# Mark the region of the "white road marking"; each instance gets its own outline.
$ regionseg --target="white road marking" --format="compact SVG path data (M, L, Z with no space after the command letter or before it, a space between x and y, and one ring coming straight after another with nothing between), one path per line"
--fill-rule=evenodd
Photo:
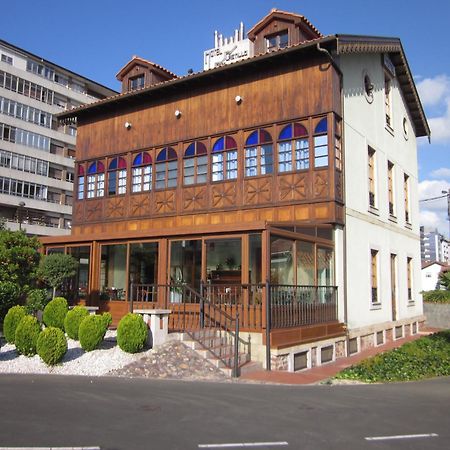
M0 447L0 450L100 450L100 447L96 446L92 447Z
M421 434L401 435L387 436L369 437L365 437L365 440L372 441L390 440L401 439L406 439L423 438L434 437L438 437L438 434L434 433L431 433L427 434Z
M289 446L288 442L284 441L279 442L260 442L238 443L234 443L212 444L199 444L198 447L201 448L241 448L252 447L275 446Z

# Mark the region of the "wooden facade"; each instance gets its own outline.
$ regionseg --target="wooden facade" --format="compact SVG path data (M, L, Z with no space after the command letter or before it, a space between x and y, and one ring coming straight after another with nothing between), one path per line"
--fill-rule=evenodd
M77 155L72 234L69 238L43 238L47 251L69 250L78 246L90 249L86 301L110 310L116 321L129 310L131 278L130 247L136 243L156 243L158 250L153 284L161 286L171 282L171 242L201 240L201 261L196 280L206 284L220 272L219 264L212 270L206 267L207 241L236 238L240 243L240 261L229 271L240 272L232 284L254 285L258 296L251 297L245 290L238 302L247 321L242 329L261 332L265 327L267 286L261 286L271 278L271 237L275 236L292 241L294 259L298 241L311 244L312 270L317 271L319 248L333 251L332 229L344 223L344 198L342 136L341 74L327 55L317 49L314 42L182 78L173 78L165 70L166 80L138 91L129 92L129 78L150 69L137 60L131 61L119 73L124 93L108 100L61 115L63 120L78 120ZM107 245L123 245L126 250L123 265L126 276L120 298L103 298L105 249ZM291 45L321 36L309 23L294 17L290 20L278 16L254 27L252 36L257 43L285 22L290 30ZM231 138L235 145L235 170L231 176L214 179L214 148L221 138ZM295 136L292 137L291 166L284 165L280 155L283 142L283 130L290 126L302 131L303 161L299 164ZM133 177L136 157L145 153L151 177L145 188L135 189ZM249 239L256 234L261 242L257 276L251 262ZM264 145L255 144L254 173L249 169L249 138L256 133L265 138ZM167 295L152 298L148 304L167 307ZM200 153L187 156L187 148L202 148L202 171L198 170ZM193 169L197 178L187 178L187 158L194 158ZM164 175L165 186L158 185L158 169L166 167ZM276 345L282 347L284 334L277 330ZM322 228L330 231L330 237L322 239L318 230ZM302 232L301 227L315 229L314 236ZM290 331L285 338L291 343L296 339ZM283 260L286 250L278 250L278 259ZM297 268L292 276L295 282L299 276ZM172 160L160 158L171 152ZM320 284L315 274L311 283ZM297 341L304 339L297 333Z

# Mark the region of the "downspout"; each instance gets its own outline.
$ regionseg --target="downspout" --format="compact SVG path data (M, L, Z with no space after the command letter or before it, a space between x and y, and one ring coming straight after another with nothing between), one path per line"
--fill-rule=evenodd
M345 127L342 126L341 140L342 146L342 159L343 169L342 173L343 179L343 195L344 201L343 214L344 218L343 235L343 278L344 312L344 323L346 335L346 350L347 356L350 356L349 347L349 333L347 324L348 322L347 289L348 282L347 271L347 234L345 221L346 215L346 194L345 171ZM338 73L340 77L340 81L341 85L340 88L342 116L342 125L344 125L345 114L344 109L344 97L342 83L343 74L330 52L326 49L321 47L319 42L316 45L317 50L325 54L330 61L333 67Z

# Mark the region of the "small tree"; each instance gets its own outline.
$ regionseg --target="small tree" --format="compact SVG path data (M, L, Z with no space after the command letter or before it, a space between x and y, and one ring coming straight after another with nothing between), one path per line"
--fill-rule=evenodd
M78 266L78 262L71 255L58 253L48 255L43 258L39 267L39 274L43 281L53 288L53 299L56 295L56 290L61 289L68 280L76 275Z
M13 231L5 229L4 225L0 221L0 320L2 320L7 311L12 305L23 304L28 293L35 285L36 279L36 272L40 259L40 255L38 251L40 244L36 237L28 237L24 231Z

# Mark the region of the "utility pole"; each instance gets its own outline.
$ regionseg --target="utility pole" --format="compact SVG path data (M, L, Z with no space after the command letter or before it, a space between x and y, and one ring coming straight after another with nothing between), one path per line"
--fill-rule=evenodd
M447 218L449 222L449 230L448 239L450 242L450 189L449 187L448 192L443 190L442 193L442 194L446 194L447 198L447 209L448 207L447 214L448 214Z

